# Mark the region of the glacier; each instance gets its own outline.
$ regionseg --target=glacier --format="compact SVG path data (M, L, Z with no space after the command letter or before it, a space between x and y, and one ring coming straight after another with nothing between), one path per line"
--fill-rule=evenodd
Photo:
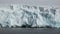
M0 4L0 27L16 27L17 26L22 27L23 25L29 27L27 26L34 27L43 27L48 26L53 27L60 28L60 14L59 16L60 12L60 9L57 9L53 7L48 7L50 8L46 7L36 6L22 5L16 5L12 4L14 5L1 6Z

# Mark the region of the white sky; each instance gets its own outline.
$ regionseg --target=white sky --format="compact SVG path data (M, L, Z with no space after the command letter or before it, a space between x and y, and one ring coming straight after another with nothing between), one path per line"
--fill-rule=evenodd
M45 5L60 5L60 0L0 0L0 3L16 3L25 4L29 4L40 5L40 4Z
M38 5L49 6L56 6L60 7L60 0L0 0L0 4L22 4L33 5Z

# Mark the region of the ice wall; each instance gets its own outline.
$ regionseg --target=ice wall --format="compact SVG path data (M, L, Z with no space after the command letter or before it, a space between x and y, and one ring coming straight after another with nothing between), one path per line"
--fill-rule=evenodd
M59 10L60 12L60 9L59 9L52 7L47 8L49 7L34 6L22 5L8 5L6 6L0 6L0 27L9 27L14 26L12 27L20 26L21 28L22 25L26 25L27 26L28 25L32 27L43 27L48 26L55 27L59 28L60 26L60 20L59 22L60 18L58 17L60 17L59 13L60 14Z

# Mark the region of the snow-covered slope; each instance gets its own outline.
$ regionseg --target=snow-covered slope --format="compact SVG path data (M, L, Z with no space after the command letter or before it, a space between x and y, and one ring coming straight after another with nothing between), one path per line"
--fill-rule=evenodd
M45 7L35 6L21 5L6 5L8 6L3 7L5 6L1 6L0 9L0 26L5 27L10 26L8 27L14 26L12 27L20 26L21 27L23 25L30 25L32 27L38 27L47 26L56 27L60 27L60 17L59 19L60 15L58 14L60 14L59 10L60 12L60 9L58 9L51 7L53 8L49 7L51 8Z

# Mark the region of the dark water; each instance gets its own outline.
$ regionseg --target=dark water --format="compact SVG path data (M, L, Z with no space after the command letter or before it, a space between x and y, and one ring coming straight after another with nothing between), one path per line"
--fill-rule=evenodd
M0 34L59 34L60 33L60 29L56 29L52 28L53 29L47 28L0 28Z

